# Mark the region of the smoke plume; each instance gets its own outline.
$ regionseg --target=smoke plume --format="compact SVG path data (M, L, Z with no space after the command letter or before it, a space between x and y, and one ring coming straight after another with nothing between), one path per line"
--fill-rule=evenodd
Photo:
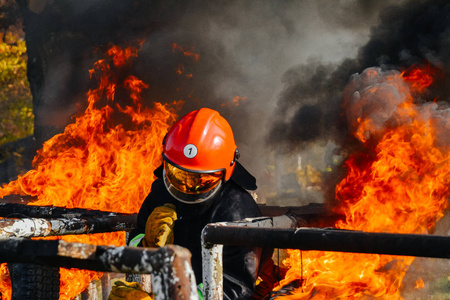
M395 70L402 71L415 64L430 64L443 70L444 76L431 86L427 99L420 99L423 101L439 99L443 101L448 101L449 84L449 72L450 64L449 57L450 21L447 16L450 12L450 5L445 1L410 1L397 6L392 6L382 10L379 19L379 24L371 29L369 41L359 49L357 56L353 59L347 59L341 63L331 65L315 62L296 67L285 73L286 82L285 87L277 103L277 108L274 115L275 121L268 138L269 143L273 145L283 144L289 149L304 149L310 141L331 140L344 147L349 147L351 143L348 138L349 134L347 121L351 122L357 115L347 112L342 112L341 102L342 94L351 75L355 73L360 73L371 67L377 67L384 71ZM383 116L378 107L364 107L369 111L374 110L380 113L377 118L387 118L395 107L386 107L388 116ZM309 132L301 137L295 133ZM361 75L355 76L367 77L368 71ZM354 77L349 84L354 85ZM308 120L300 120L306 116ZM437 114L447 114L442 111ZM306 113L312 110L312 114ZM300 124L300 129L296 126Z
M257 176L267 158L268 150L265 141L266 133L274 117L275 100L282 89L280 78L287 84L294 82L297 75L293 73L282 76L292 66L304 64L310 56L319 63L324 61L335 63L346 57L353 57L367 36L369 27L376 23L378 10L395 1L351 1L341 5L327 1L305 1L283 2L261 1L191 1L187 2L171 1L113 1L99 0L29 1L17 0L23 13L28 49L30 82L33 95L36 118L36 138L40 144L56 132L61 132L79 106L85 105L85 92L93 85L88 72L94 62L101 58L109 43L123 45L143 41L141 52L130 72L150 85L144 96L145 103L150 106L154 101L165 102L184 100L185 104L180 115L203 106L219 110L232 124L242 155L242 160ZM329 115L318 108L311 119L327 119ZM198 61L184 54L181 48L199 55ZM246 98L237 106L231 101L236 97ZM297 129L289 131L289 136L294 139L297 135ZM321 133L320 129L308 136L312 139ZM328 84L324 81L317 88L322 89ZM319 70L319 78L326 70ZM307 109L303 109L301 115L307 113Z
M330 141L344 149L357 145L351 135L341 107L342 93L351 75L370 67L378 67L383 70L398 69L426 61L447 70L449 66L448 22L449 5L444 1L301 1L283 2L261 1L191 1L187 3L175 1L136 1L130 2L101 0L89 1L19 1L23 14L28 48L30 85L34 98L36 138L41 143L57 132L61 132L74 113L86 104L85 93L94 84L88 73L94 62L101 58L110 43L125 45L143 41L139 55L129 72L150 85L143 95L144 105L151 106L154 101L166 103L181 100L186 101L179 115L204 106L216 109L231 123L241 155L241 161L257 178L261 186L272 188L277 183L264 179L276 153L294 153L299 150L304 157L312 153L307 150L315 144L329 145ZM448 78L444 77L430 91L429 100L449 89ZM334 153L331 145L327 152ZM243 101L232 102L237 97ZM327 165L321 162L320 169Z

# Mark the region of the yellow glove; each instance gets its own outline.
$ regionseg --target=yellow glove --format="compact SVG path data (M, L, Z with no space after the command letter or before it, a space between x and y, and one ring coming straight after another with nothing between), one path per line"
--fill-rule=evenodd
M108 300L154 300L154 298L146 292L142 290L142 288L139 283L135 282L130 282L117 280L108 297Z
M171 204L165 204L164 206L160 206L155 208L148 218L146 224L145 232L145 236L142 244L146 247L162 247L167 244L172 244L174 239L173 233L173 229L174 223L177 219L177 215L175 210L175 206Z

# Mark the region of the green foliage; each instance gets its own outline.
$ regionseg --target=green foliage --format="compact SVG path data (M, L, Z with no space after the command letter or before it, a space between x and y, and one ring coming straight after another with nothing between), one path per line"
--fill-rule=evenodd
M27 67L26 61L27 61L25 41L19 37L19 34L7 30L4 34L0 34L0 145L33 134L34 115L32 109L32 98L26 73Z
M450 299L450 274L448 275L443 277L435 281L432 285L431 289L433 293L432 299L441 300L439 299L445 300L443 299L447 300Z

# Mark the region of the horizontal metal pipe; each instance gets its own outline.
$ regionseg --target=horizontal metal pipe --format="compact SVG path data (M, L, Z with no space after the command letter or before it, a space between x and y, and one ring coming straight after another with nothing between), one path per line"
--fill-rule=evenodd
M94 210L78 208L68 208L52 206L38 206L28 205L13 203L6 203L0 202L0 217L7 218L22 218L26 217L33 218L52 218L69 217L106 216L110 216L131 215L133 214L123 214L112 212L98 210Z
M330 211L326 209L323 203L309 203L308 205L300 206L274 206L263 204L257 204L263 216L270 216L268 217L284 215L288 213L292 213L296 215L307 216L321 216L330 215Z
M75 234L80 234L97 233L119 231L129 231L136 227L137 219L137 214L131 215L118 215L112 214L108 216L88 217L80 218L76 217L68 218L46 219L40 218L6 219L0 219L0 239L15 237L38 237L64 235Z
M220 225L220 222L215 224L208 224L203 230L202 234L204 242L208 244L218 244L238 246L249 246L292 249L334 251L343 252L366 253L411 256L441 258L450 258L450 237L442 236L407 234L376 233L368 232L321 228L297 228L295 229L257 228L238 226Z
M15 195L5 196L5 197L0 204L0 217L10 218L11 217L24 217L47 218L53 218L64 217L68 215L73 216L93 216L104 215L113 212L78 208L68 208L52 206L38 206L7 202L11 200L5 199L6 198L15 196L28 198L24 196ZM319 218L322 216L330 217L330 213L324 208L323 204L316 203L312 203L305 206L268 206L264 204L257 204L263 216L271 217L278 216L290 213L306 218L310 218L314 217Z
M191 264L191 254L187 249L174 245L169 245L158 249L154 248L128 247L101 246L78 243L69 243L62 240L35 240L11 238L6 240L0 240L0 262L15 263L26 263L52 266L57 267L74 268L105 272L151 274L153 279L152 284L155 300L164 299L197 299L196 283Z
M169 252L179 251L179 248L161 248L157 249L149 248L101 246L81 243L70 243L63 240L34 240L18 238L11 238L6 240L0 240L0 262L41 264L58 267L75 268L106 272L149 273L155 272L162 267L162 262L161 258L167 256ZM140 260L144 257L147 257L142 261ZM157 262L161 260L161 264Z

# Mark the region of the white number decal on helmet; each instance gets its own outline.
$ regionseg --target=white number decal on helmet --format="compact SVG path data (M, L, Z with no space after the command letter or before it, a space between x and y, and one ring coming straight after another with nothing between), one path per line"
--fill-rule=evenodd
M196 146L192 144L189 144L185 146L183 150L184 155L188 158L194 158L197 154L197 148Z

